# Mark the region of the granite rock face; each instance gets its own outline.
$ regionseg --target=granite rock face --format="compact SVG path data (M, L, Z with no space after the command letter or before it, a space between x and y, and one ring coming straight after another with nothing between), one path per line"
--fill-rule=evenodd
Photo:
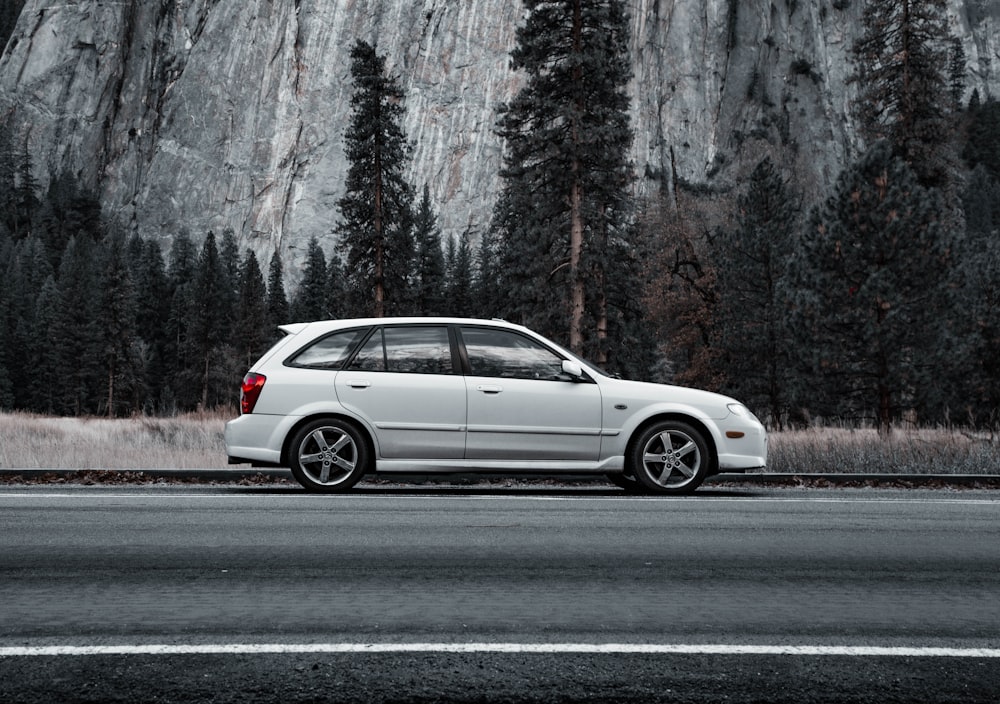
M427 182L446 237L480 232L488 223L497 188L502 145L494 133L495 108L515 93L522 78L510 70L509 54L524 8L512 0L28 0L0 62L0 108L16 138L26 141L43 185L52 173L69 170L100 193L106 213L167 247L182 228L197 237L231 227L242 244L255 250L265 266L274 249L280 249L292 282L310 237L317 236L329 253L334 249L337 208L347 167L342 144L350 108L349 50L358 37L375 44L406 91L406 132L415 145L410 177L418 191ZM691 186L732 187L766 151L778 156L808 191L818 192L833 179L856 145L849 112L848 55L860 22L861 0L630 0L634 78L631 84L637 197ZM977 87L983 96L1000 93L1000 1L951 0L950 20L968 58L968 92Z

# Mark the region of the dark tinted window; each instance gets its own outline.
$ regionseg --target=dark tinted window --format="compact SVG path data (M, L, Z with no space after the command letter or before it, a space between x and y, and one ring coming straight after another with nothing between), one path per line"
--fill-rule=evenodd
M295 365L314 368L331 369L341 369L351 352L366 330L350 330L332 334L319 340L297 354L290 362Z
M349 368L356 370L430 374L452 374L452 356L447 327L417 326L385 328L375 332L359 352Z
M480 328L462 328L462 335L468 355L472 375L479 376L553 380L562 378L562 359L549 350L530 339L511 331Z

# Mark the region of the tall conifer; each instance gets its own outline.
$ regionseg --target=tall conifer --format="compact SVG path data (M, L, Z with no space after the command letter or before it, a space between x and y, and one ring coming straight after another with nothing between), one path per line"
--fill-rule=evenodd
M471 247L469 243L470 233L466 232L459 238L451 238L448 244L445 261L445 296L450 314L461 316L472 316L475 312L475 304L473 286L474 274Z
M445 283L445 269L440 230L437 224L437 218L432 206L428 188L425 184L423 195L414 215L414 237L416 248L416 273L414 285L414 313L422 315L443 315L446 308L444 293Z
M349 126L345 135L345 148L350 166L346 180L346 193L338 203L341 219L338 228L342 248L346 254L346 275L350 289L356 298L359 312L379 317L397 312L400 306L405 305L413 255L412 226L412 188L404 177L411 150L403 132L404 94L395 77L386 74L386 57L378 55L375 47L359 39L351 51L351 73L354 89L351 99L352 112Z
M101 281L99 244L86 235L71 238L62 257L58 277L59 301L53 326L53 346L62 369L62 380L57 401L57 412L75 415L98 412L98 403L106 391L105 380L102 373L103 350L99 326L101 299Z
M813 375L807 401L820 413L873 420L885 432L906 412L916 410L924 419L941 387L936 382L944 357L955 354L943 346L951 320L953 282L949 281L953 246L949 232L939 224L943 198L937 190L922 187L906 163L893 155L890 144L881 141L840 174L832 195L812 213L790 268L795 286L795 330L799 336L797 348L807 355Z
M7 410L13 408L14 400L8 360L13 351L10 346L12 334L11 318L13 293L9 278L6 274L7 263L12 260L14 249L13 243L9 235L0 224L0 274L0 307L0 409Z
M142 401L141 407L148 411L169 411L163 381L168 375L169 368L166 361L168 342L167 326L163 323L168 319L170 308L170 286L160 245L155 240L143 241L138 260L133 266L139 286L137 314L137 329L144 351L145 362L144 367L146 396Z
M102 248L104 266L101 279L98 327L102 344L101 355L105 383L103 408L109 417L129 410L135 396L134 391L141 378L141 371L135 349L137 301L135 285L126 256L126 240L120 233L110 233L105 239Z
M267 289L267 323L270 339L274 340L280 333L276 330L276 326L292 322L289 318L289 306L285 290L282 260L279 252L275 251L271 258L268 270Z
M256 255L251 251L246 256L241 266L239 284L239 295L235 318L233 345L238 351L239 361L248 369L266 350L270 336L270 331L267 326L266 288Z
M303 278L291 305L291 317L297 322L304 322L327 319L326 310L328 275L327 263L325 255L317 239L313 236L308 244L307 257Z
M227 358L225 347L228 342L228 323L232 313L219 306L220 299L226 298L227 277L223 271L221 258L214 233L209 231L203 244L197 263L188 298L187 373L188 377L198 391L197 405L205 409L215 407L228 400L233 383L226 364Z
M739 398L780 427L788 403L789 348L784 288L788 254L797 238L798 202L768 157L759 163L751 174L746 192L739 196L736 228L720 230L711 240L712 259L716 273L716 301L713 319L713 346L720 368L725 370L723 389Z
M629 287L636 241L629 191L633 175L628 155L632 140L626 86L631 76L628 52L628 22L621 0L525 0L527 20L517 31L517 44L511 55L513 68L525 72L525 86L501 112L497 128L506 145L502 190L495 209L492 228L497 235L504 290L510 299L505 314L567 342L570 349L602 359L608 357L609 329L635 316L639 287Z
M947 25L947 0L867 0L862 18L863 32L853 47L855 70L853 77L860 87L855 106L862 133L870 146L880 139L888 139L896 153L913 168L924 185L943 185L947 163L945 144L949 137L949 125L946 120L952 104L948 70L948 55L951 39Z

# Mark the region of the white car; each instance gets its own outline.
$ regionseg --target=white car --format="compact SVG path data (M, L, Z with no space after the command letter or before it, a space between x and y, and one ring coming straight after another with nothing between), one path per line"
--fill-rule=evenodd
M286 334L248 372L242 384L241 416L226 424L225 439L230 462L289 467L298 481L310 492L347 491L368 472L450 472L603 474L620 487L677 495L694 491L708 475L764 467L768 445L764 427L745 406L730 398L707 391L617 379L525 327L498 321L446 318L382 318L313 322L280 326Z

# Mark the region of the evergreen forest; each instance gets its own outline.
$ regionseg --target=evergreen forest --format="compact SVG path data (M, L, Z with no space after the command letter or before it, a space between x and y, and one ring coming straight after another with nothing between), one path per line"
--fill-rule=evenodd
M947 31L943 0L869 3L852 53L859 94L853 111L862 145L820 197L809 203L775 145L734 189L685 186L638 201L634 196L629 111L628 19L621 0L524 0L525 14L510 61L524 79L519 93L498 108L495 127L505 146L499 193L487 231L442 233L427 186L405 181L413 149L402 127L407 97L377 46L358 40L351 54L352 119L343 132L348 168L332 231L315 233L302 270L288 273L276 251L265 261L239 247L233 231L190 233L179 223L166 251L102 212L99 196L70 173L52 173L41 187L29 150L0 125L0 409L63 415L163 414L236 405L243 372L279 337L278 324L316 319L392 315L498 316L527 325L618 375L718 390L741 399L773 429L828 421L890 429L905 423L997 427L1000 416L1000 102L966 89L961 47Z

